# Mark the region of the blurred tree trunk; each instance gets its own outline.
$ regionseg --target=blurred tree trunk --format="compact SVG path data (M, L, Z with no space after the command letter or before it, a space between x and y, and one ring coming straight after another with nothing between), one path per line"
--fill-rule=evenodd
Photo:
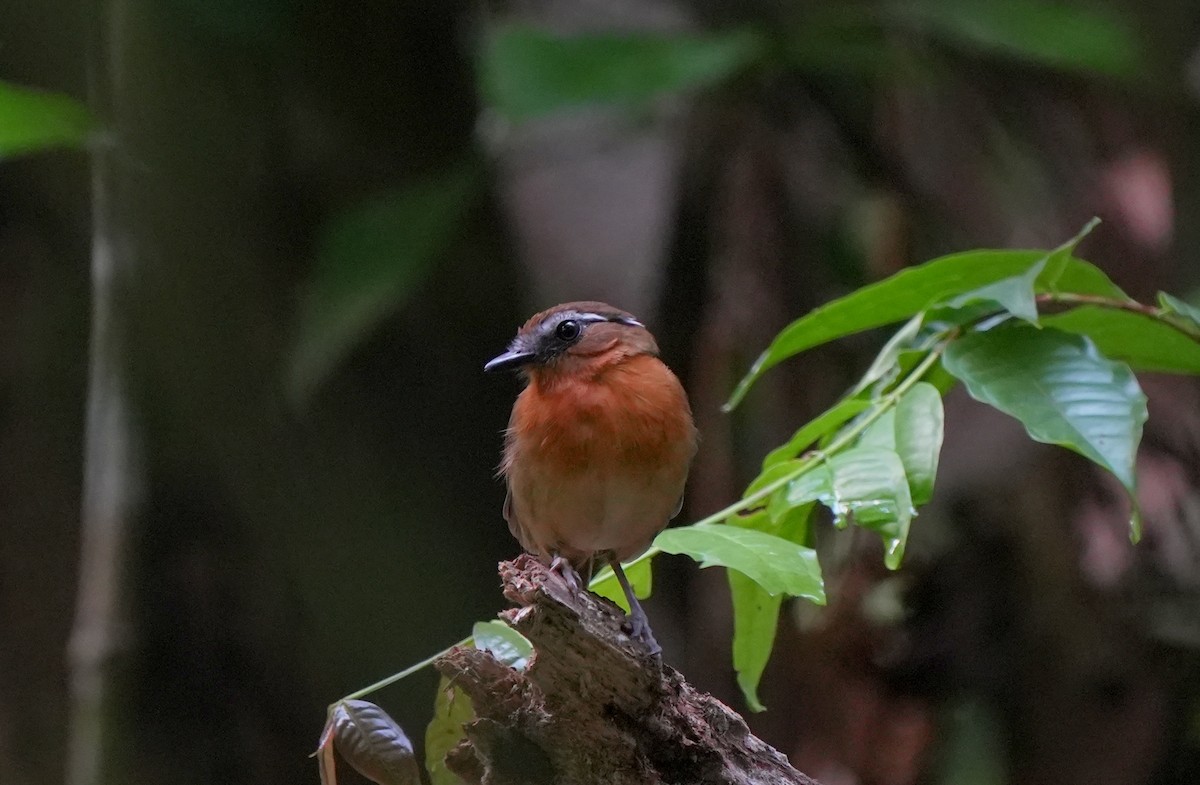
M127 90L124 42L128 8L124 0L108 0L94 4L88 60L89 104L104 129L104 139L92 148L92 318L84 448L80 567L76 613L69 648L71 706L66 778L67 785L96 785L129 781L129 771L121 761L122 696L128 693L130 643L129 582L129 542L138 515L143 484L138 427L129 399L128 362L129 312L138 243L128 201L130 181L120 156L120 141L132 99Z

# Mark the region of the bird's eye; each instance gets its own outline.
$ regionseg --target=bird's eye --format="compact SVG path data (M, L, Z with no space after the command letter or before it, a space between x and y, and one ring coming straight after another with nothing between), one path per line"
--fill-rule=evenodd
M574 320L564 320L557 325L555 329L555 335L560 341L569 342L576 340L579 336L581 332L580 324Z

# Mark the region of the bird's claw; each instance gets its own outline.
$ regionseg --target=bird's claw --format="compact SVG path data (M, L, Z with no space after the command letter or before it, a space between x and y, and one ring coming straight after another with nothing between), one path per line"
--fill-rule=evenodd
M651 655L661 658L662 648L654 636L644 612L640 613L631 613L627 618L628 634L631 640L637 641L646 647Z
M646 647L652 656L661 657L662 649L653 634L647 617L637 600L620 567L620 563L613 560L618 577L627 598L631 604L631 611L627 616L623 628L631 640L639 643ZM581 576L574 568L568 559L555 554L548 567L550 573L556 576L562 581L573 596L577 597L585 590Z
M572 566L569 561L561 556L553 556L548 570L562 579L573 596L578 596L583 588L581 578L578 573Z
M630 609L627 617L628 633L630 638L646 646L652 656L661 658L662 648L655 638L651 630L648 619L636 596L619 561L614 554L608 553L608 560L618 581Z

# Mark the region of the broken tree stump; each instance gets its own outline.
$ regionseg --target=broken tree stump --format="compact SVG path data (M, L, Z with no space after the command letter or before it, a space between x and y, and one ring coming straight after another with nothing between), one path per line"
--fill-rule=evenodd
M435 667L470 697L477 718L466 726L466 739L447 755L447 767L468 783L484 785L651 785L662 783L764 785L817 783L791 767L786 757L750 733L743 719L720 701L691 687L679 674L622 631L625 615L614 603L587 592L573 593L559 577L527 554L499 566L506 597L518 605L501 616L534 644L535 654L525 672L512 669L485 651L458 647L438 660Z

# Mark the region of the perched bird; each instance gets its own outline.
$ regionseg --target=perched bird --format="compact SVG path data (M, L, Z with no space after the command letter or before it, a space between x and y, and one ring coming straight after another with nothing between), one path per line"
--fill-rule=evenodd
M485 364L485 371L519 369L528 382L513 406L500 471L508 485L503 517L524 549L543 560L575 587L582 586L576 569L589 573L597 559L611 564L630 606L630 633L658 652L658 643L619 563L640 555L680 509L685 482L698 440L687 397L678 379L658 357L658 346L645 326L628 313L601 302L574 302L556 306L531 317L503 353Z

